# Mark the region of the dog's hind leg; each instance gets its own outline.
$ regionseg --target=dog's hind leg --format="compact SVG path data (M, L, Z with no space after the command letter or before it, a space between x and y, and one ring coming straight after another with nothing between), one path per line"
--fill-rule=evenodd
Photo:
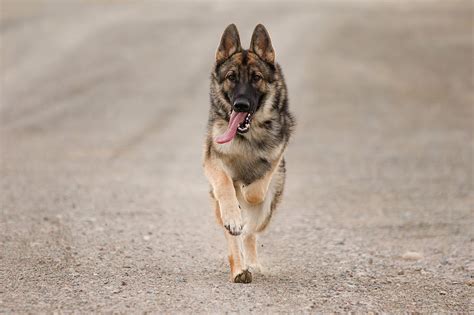
M262 268L258 260L257 245L257 236L254 232L250 234L246 234L242 236L243 240L243 254L246 266L251 270L255 270L261 272Z
M242 236L234 236L225 231L225 235L227 240L228 245L229 257L229 261L231 272L231 278L233 282L238 283L250 283L252 280L252 275L250 271L248 271L243 255L242 247L243 248Z

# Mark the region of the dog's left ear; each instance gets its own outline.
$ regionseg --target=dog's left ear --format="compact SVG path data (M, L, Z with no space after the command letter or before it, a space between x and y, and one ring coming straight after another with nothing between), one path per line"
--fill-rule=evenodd
M262 24L258 24L255 28L252 37L250 46L250 50L259 56L263 60L271 64L274 64L275 58L275 54L272 46L270 37L266 29Z

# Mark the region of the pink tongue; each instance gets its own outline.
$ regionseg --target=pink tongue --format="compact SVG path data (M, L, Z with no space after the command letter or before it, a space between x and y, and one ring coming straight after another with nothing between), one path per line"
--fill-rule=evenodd
M224 134L220 135L215 138L215 141L220 144L226 143L230 141L235 137L237 130L239 126L244 120L248 113L246 112L237 112L233 111L230 118L228 127Z

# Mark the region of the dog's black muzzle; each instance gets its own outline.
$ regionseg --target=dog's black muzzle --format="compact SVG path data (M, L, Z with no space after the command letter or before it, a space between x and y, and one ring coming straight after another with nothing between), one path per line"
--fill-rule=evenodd
M248 99L241 97L237 98L236 98L233 104L233 107L234 111L239 112L250 112L250 103Z

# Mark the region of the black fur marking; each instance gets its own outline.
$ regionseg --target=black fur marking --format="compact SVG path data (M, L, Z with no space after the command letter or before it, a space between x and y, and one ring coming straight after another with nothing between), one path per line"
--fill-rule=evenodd
M212 139L208 138L206 140L206 146L205 157L208 158L211 156L212 152Z
M267 160L263 159L257 159L251 162L245 161L239 163L239 161L234 169L236 172L234 180L242 181L245 185L249 185L255 181L263 177L271 168L271 164Z
M264 164L266 164L271 167L271 163L266 159L264 158L260 158L260 162Z
M274 102L272 104L272 108L276 110L279 108L281 104L280 105L281 99L281 91L277 91L277 93L276 93Z
M271 120L267 120L263 122L262 127L268 130L272 130L272 122Z
M242 53L242 65L245 66L247 65L248 61L248 51L246 50L245 49Z

